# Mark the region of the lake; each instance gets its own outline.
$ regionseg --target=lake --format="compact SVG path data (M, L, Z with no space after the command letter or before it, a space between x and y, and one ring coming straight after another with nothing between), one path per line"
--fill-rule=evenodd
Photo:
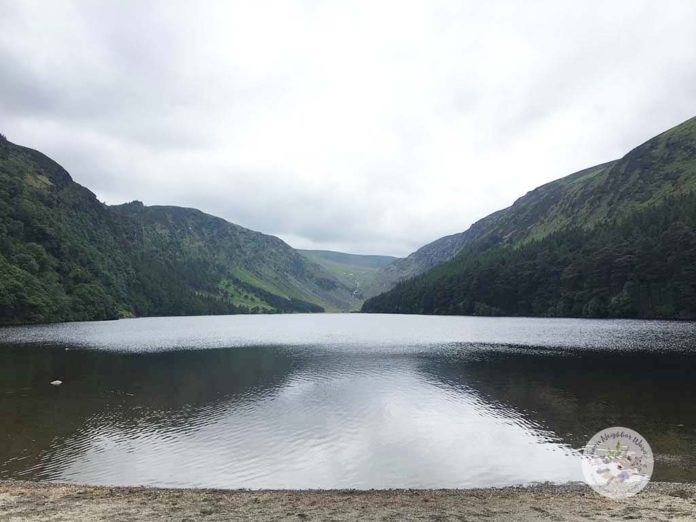
M111 485L242 488L463 488L582 480L579 451L598 430L617 425L637 430L649 441L655 454L655 481L696 481L696 323L650 321L448 317L346 314L152 318L5 328L0 333L0 479L39 480Z

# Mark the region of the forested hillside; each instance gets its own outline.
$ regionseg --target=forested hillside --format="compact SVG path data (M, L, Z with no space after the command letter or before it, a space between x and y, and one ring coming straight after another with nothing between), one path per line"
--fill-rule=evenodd
M39 152L10 143L4 137L0 139L0 324L106 319L128 316L317 311L350 308L351 291L325 270L305 258L279 239L245 229L195 210L172 207L145 207L139 202L112 208L99 202L93 193L73 181L62 167Z
M409 280L403 281L392 290L367 301L362 310L373 312L604 317L696 318L696 195L696 119L691 119L636 148L620 160L590 168L536 189L517 201L512 207L496 213L474 225L477 229L453 259Z

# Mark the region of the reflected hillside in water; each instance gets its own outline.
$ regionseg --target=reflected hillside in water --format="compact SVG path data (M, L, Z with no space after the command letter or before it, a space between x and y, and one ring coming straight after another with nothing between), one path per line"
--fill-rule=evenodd
M53 465L52 455L62 453L65 441L71 441L70 451L78 450L89 442L78 439L89 436L94 426L108 426L108 430L121 430L128 432L194 430L200 422L209 422L224 405L230 402L241 405L248 401L256 401L276 392L302 362L284 350L260 347L133 354L79 349L67 349L63 346L23 346L13 345L0 348L0 415L3 420L2 436L4 444L0 448L0 478L48 478L52 473L43 469ZM63 386L53 387L49 383L55 379L64 380Z
M405 350L323 349L315 347L258 347L181 351L140 354L33 346L13 346L2 349L3 417L11 419L3 433L8 442L0 454L2 478L155 485L241 487L384 487L405 485L414 487L459 486L472 487L477 483L516 483L539 479L562 481L578 478L573 457L514 411L504 411L470 390L452 392L432 383L432 372L423 375L423 351ZM489 438L474 447L462 447L462 442L483 433ZM496 451L499 444L514 449L515 459ZM47 383L58 377L65 381L58 389Z
M434 381L455 389L472 391L484 401L504 411L513 411L541 430L554 434L558 442L580 450L595 433L609 426L627 426L639 432L649 441L656 456L655 479L666 481L692 481L696 479L696 404L691 398L696 397L696 353L680 352L666 354L644 351L585 350L577 353L566 349L531 349L527 347L482 347L460 346L448 356L425 357L421 370Z
M187 487L312 488L485 487L544 481L562 482L581 479L577 452L595 432L612 425L623 425L643 433L657 454L655 479L696 481L696 434L694 325L652 322L573 321L357 316L288 317L183 318L175 318L11 329L0 344L0 438L0 478L63 481L83 483ZM523 341L522 346L501 342L512 337ZM56 378L65 382L57 388L48 384Z

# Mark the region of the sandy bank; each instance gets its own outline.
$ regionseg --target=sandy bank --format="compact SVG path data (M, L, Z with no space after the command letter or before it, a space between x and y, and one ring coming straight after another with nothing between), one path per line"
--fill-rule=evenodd
M88 520L252 520L256 521L277 520L502 520L509 522L520 520L612 520L620 519L671 520L693 520L696 516L696 484L653 483L638 496L622 501L609 500L599 496L583 485L553 486L547 485L519 488L464 490L387 490L363 491L341 490L315 491L264 491L121 488L56 485L19 482L0 482L0 520Z

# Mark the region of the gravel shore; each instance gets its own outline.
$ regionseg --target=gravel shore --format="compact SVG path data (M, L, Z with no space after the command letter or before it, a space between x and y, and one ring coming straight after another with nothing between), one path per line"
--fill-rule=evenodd
M696 520L696 484L652 483L639 496L620 501L603 498L584 485L542 485L493 489L453 490L376 490L274 491L170 489L122 487L101 487L19 482L0 482L0 521L46 520L57 521L198 520L248 520L259 521L282 520L493 520L517 521L536 520Z

